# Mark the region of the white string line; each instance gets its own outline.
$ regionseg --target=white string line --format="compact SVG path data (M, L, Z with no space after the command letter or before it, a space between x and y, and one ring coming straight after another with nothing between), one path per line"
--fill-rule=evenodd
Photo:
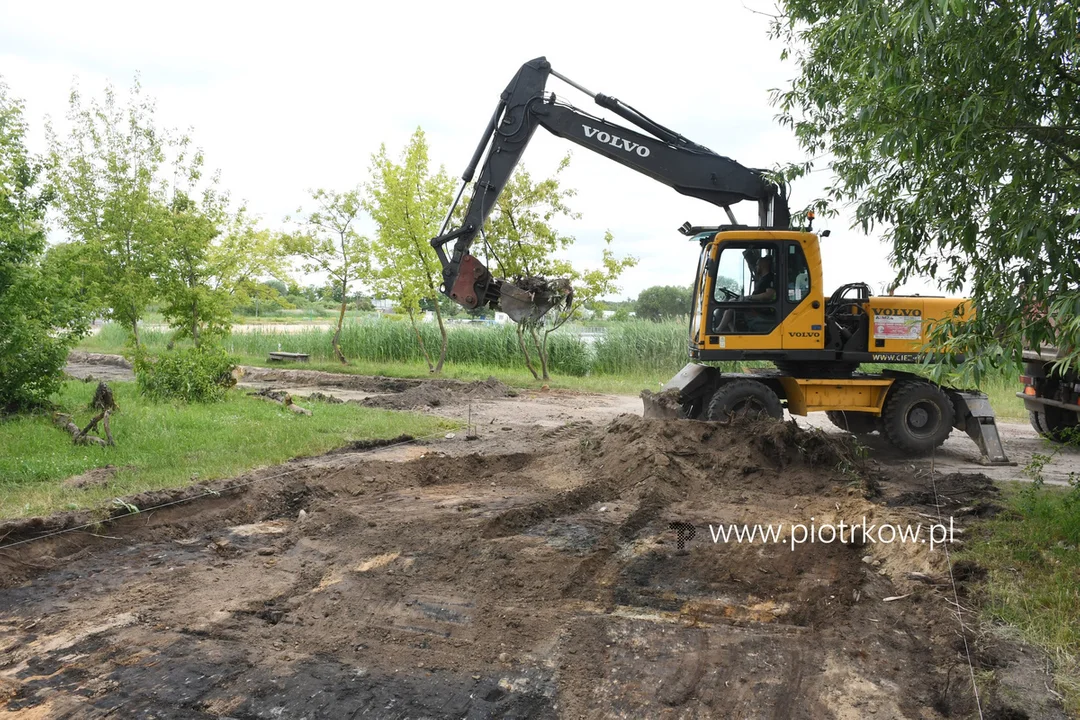
M279 478L297 472L304 468L298 468L285 471L274 475L259 477L246 482L236 484L217 490L208 490L204 493L174 500L147 508L134 510L99 521L91 522L81 525L63 529L0 546L0 551L37 541L109 523L136 515L155 511L164 508L212 496L216 496L252 485L256 483ZM439 432L395 443L366 448L355 453L362 454L432 439L442 436L444 432Z
M951 560L948 543L942 543L945 551L957 618L959 622L963 639L966 658L969 668L969 672L975 699L980 720L984 717L976 681L972 659L967 637L967 630L964 622ZM943 526L941 511L941 499L938 493L935 477L936 473L935 464L936 448L931 451L931 467L930 476L935 499L936 510L939 526Z

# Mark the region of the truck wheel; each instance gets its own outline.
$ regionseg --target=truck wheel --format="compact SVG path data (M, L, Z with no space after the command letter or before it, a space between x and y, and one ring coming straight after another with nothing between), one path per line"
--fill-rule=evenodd
M1029 421L1031 425L1041 437L1047 437L1049 432L1046 426L1046 419L1044 413L1036 411L1029 411Z
M826 414L828 418L836 427L856 435L870 434L880 428L880 417L868 412L852 411L827 411Z
M894 385L885 402L881 422L883 432L894 446L904 451L921 454L929 452L943 443L951 432L955 417L955 410L950 399L939 387L927 382L900 382Z
M1070 435L1069 431L1080 423L1080 415L1073 412L1050 406L1045 406L1041 411L1029 411L1029 417L1032 427L1043 437L1055 442L1062 442Z
M783 411L779 398L767 385L755 380L736 380L724 384L713 394L706 411L706 419L726 425L735 420L769 417L782 420Z

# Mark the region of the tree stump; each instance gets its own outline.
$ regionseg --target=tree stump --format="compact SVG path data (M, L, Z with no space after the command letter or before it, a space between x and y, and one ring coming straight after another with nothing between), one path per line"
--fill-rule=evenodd
M90 404L91 409L102 411L117 411L119 409L115 402L112 390L105 382L99 382L92 400Z
M73 421L71 415L56 412L53 417L54 423L71 434L75 444L82 445L114 446L115 442L111 434L109 419L111 413L119 410L110 387L104 382L99 382L93 398L89 404L90 409L98 411L88 425L80 429ZM105 439L90 434L91 430L96 430L98 422L102 423Z

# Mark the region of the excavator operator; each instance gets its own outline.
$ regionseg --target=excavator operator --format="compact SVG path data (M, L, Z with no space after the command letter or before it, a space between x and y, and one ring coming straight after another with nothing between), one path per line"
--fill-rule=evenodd
M753 267L753 286L750 294L739 298L740 301L748 302L772 303L776 298L776 279L773 271L771 254L761 254ZM774 317L776 311L772 308L739 311L740 318L748 327L751 332L758 330L757 325L765 323L775 326ZM721 334L727 334L735 332L735 309L726 309L717 331Z

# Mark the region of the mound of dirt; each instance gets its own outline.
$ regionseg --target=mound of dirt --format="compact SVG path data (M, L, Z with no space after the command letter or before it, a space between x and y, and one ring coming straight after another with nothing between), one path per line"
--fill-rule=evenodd
M376 408L402 410L433 408L453 404L459 404L472 400L512 397L517 394L511 388L493 377L483 381L465 382L445 379L424 381L395 394L381 395L366 398L360 401L362 405Z
M794 421L780 422L769 419L726 426L703 422L659 420L625 415L616 419L599 434L589 439L583 453L585 462L593 467L592 477L606 480L621 488L648 485L650 492L660 492L666 496L691 498L720 491L767 490L792 494L816 492L839 480L860 482L863 467L851 438L800 429Z

